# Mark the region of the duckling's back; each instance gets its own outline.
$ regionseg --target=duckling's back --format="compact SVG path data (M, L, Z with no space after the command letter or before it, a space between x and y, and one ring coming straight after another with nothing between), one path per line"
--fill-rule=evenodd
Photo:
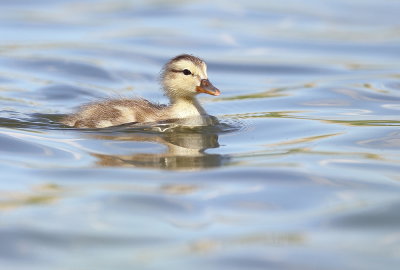
M80 108L80 110L76 113L65 117L61 122L69 126L80 128L101 128L136 122L151 122L159 120L163 113L163 109L167 106L152 103L144 99L119 99L115 100L107 100L103 102L87 104Z

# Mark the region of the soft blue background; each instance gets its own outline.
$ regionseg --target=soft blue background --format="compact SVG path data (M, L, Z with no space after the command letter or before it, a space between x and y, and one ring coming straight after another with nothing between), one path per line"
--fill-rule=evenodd
M0 3L0 269L322 269L398 269L400 258L399 173L400 149L400 1L341 1L93 1L7 0ZM59 124L60 115L72 112L78 105L103 98L140 96L159 102L168 102L159 90L158 75L163 63L179 53L190 53L200 56L208 63L210 80L221 89L221 97L199 96L207 111L221 120L220 126L200 129L158 132L150 127L127 127L85 131L67 128Z

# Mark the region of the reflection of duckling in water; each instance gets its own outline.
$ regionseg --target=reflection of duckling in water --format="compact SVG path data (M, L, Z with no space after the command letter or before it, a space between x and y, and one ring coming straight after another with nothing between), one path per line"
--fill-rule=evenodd
M220 91L209 82L207 75L207 67L204 61L191 55L183 54L171 59L165 66L162 73L162 82L165 93L170 98L170 105L164 105L154 104L144 99L125 99L107 100L103 102L89 104L84 106L76 113L66 117L62 121L65 125L81 128L101 128L129 123L136 122L140 123L162 121L172 119L181 119L185 118L184 124L191 126L198 126L210 124L210 118L195 97L199 93L205 93L216 96L220 95Z
M125 136L117 135L90 135L97 139L108 140L123 141L146 142L156 142L166 147L166 151L158 152L138 153L125 155L103 154L92 153L91 155L98 159L96 164L100 166L115 167L129 167L152 168L172 170L197 170L206 168L219 167L228 163L230 159L228 156L216 154L208 154L204 152L207 149L219 147L218 139L218 135L210 133L170 132L172 133L150 134L131 133Z

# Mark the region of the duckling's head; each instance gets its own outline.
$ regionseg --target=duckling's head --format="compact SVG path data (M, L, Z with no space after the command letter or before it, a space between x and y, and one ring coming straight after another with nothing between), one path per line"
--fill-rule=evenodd
M162 74L162 82L166 95L172 99L187 98L192 98L199 93L205 93L216 96L220 95L220 91L212 85L207 76L207 67L204 61L194 56L186 54L182 54L171 59L164 67Z

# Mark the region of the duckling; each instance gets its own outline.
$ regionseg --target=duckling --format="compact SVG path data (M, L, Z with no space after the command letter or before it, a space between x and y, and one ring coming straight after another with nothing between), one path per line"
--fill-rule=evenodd
M183 54L175 57L168 61L163 68L161 74L161 80L165 95L169 98L171 104L167 105L156 104L142 98L136 99L113 99L95 103L91 103L83 106L75 113L64 118L61 122L66 125L79 128L102 128L129 123L139 123L154 122L175 119L186 119L184 125L195 126L200 126L209 124L209 116L197 100L196 95L200 93L204 93L216 96L220 95L220 91L208 80L206 63L200 58L187 54Z

